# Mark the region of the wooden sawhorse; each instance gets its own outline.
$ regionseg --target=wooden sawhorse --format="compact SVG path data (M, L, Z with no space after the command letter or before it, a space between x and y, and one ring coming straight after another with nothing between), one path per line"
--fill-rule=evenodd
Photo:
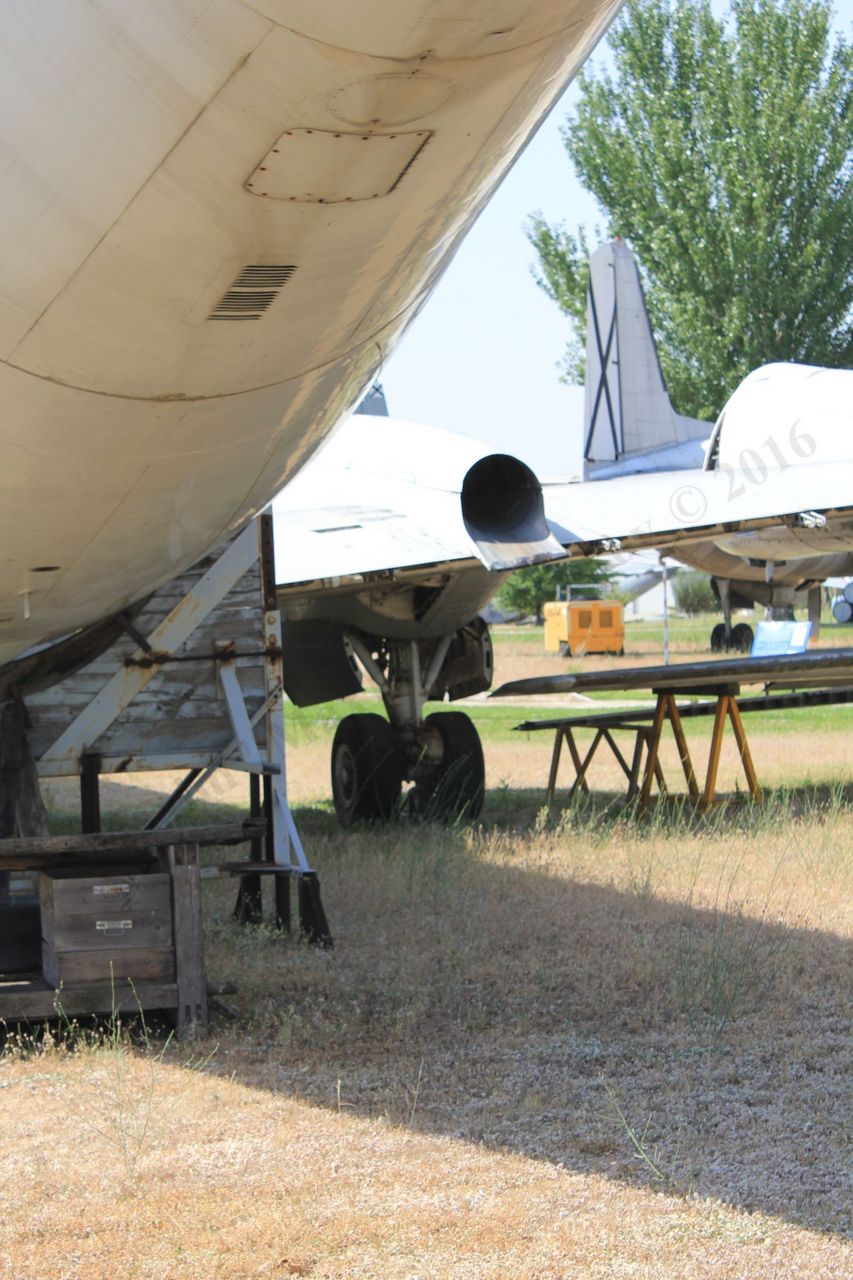
M660 794L666 794L667 788L660 761L660 743L666 721L671 724L691 802L704 812L715 803L718 771L726 723L731 722L750 795L755 803L762 803L762 793L747 741L738 701L738 686L729 686L715 691L717 700L678 706L674 690L654 690L656 704L653 712L618 712L568 718L558 721L530 722L518 727L524 729L554 728L556 732L547 788L548 804L554 801L563 743L567 746L576 774L566 797L570 801L578 790L588 792L587 771L601 743L607 744L627 778L626 800L638 797L641 809L649 806L655 782ZM682 721L697 716L713 716L714 720L707 765L702 786L698 783ZM635 735L630 764L613 737L614 731L630 731ZM592 742L582 757L573 731L579 728L595 728ZM752 700L766 704L767 699Z

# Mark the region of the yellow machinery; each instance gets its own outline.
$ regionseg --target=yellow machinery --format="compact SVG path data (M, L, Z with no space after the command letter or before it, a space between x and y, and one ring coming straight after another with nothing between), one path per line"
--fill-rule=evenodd
M622 603L614 601L585 600L572 602L547 602L544 607L545 629L545 650L565 656L592 653L609 653L621 655L624 651L624 624Z

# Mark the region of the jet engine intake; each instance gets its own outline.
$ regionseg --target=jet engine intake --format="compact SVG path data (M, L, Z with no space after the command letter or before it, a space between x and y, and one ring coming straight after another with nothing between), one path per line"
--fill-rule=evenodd
M478 556L489 570L507 570L562 557L563 548L551 531L545 516L541 486L533 471L517 458L504 454L492 454L479 459L468 471L463 482L461 497L462 513L466 528L476 546Z

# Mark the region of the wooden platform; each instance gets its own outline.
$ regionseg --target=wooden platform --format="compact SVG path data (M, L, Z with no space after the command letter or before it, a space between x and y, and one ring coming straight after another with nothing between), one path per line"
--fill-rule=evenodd
M178 1006L178 983L139 983L117 982L112 986L104 983L67 986L59 990L49 985L39 972L7 978L0 977L0 1020L8 1024L15 1022L111 1013L132 1014L156 1009L175 1010Z
M176 843L192 829L167 833L130 832L64 837L0 840L0 867L41 871L40 927L43 963L40 973L0 975L0 1020L10 1023L22 1020L110 1013L136 1013L153 1009L172 1011L179 1035L196 1025L208 1024L207 984L204 966L199 843ZM116 912L112 891L119 890L121 910ZM141 946L130 943L136 928Z
M111 951L113 976L107 981L47 982L46 970L0 975L0 1023L157 1009L173 1012L179 1033L208 1022L207 985L204 964L201 895L202 879L238 877L241 888L236 915L249 922L259 919L261 878L275 880L276 920L282 929L290 929L290 881L296 880L299 923L306 940L323 947L333 946L315 872L268 861L239 860L200 866L199 847L255 843L262 828L251 821L202 827L0 839L0 872L31 871L43 873L40 930L48 956L60 935L71 952L88 955L93 931L102 935L104 948L116 947L112 916L121 924L146 925L134 937L157 950L159 963L168 946L169 981L144 969L127 981L119 968L121 948ZM88 894L93 896L96 909L88 927L79 917ZM58 922L50 917L54 902L63 899L70 914ZM151 894L130 891L148 878L159 890ZM128 881L127 891L111 902L112 892ZM75 888L58 895L54 881ZM62 969L48 963L48 969L61 975ZM78 965L65 971L86 974ZM168 878L168 893L159 892ZM155 907L162 918L152 919ZM123 943L132 941L129 930Z

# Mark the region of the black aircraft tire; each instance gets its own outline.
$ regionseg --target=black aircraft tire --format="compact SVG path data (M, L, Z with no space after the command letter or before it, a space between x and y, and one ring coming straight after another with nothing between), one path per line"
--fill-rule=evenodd
M479 815L483 806L485 792L485 771L482 747L478 732L470 718L462 712L439 712L425 718L424 729L435 732L441 737L442 759L424 779L417 782L415 801L417 812L423 818L445 821L458 819L475 820Z
M725 624L721 622L714 625L712 630L710 640L710 648L712 653L720 653L724 651L726 647L726 635Z
M751 650L754 639L754 634L752 629L748 624L740 623L733 628L728 646L730 650L744 654L749 654Z
M401 771L391 726L381 715L369 713L346 716L339 724L333 742L331 757L331 776L334 807L339 821L347 829L358 821L389 821L399 813L402 782Z

